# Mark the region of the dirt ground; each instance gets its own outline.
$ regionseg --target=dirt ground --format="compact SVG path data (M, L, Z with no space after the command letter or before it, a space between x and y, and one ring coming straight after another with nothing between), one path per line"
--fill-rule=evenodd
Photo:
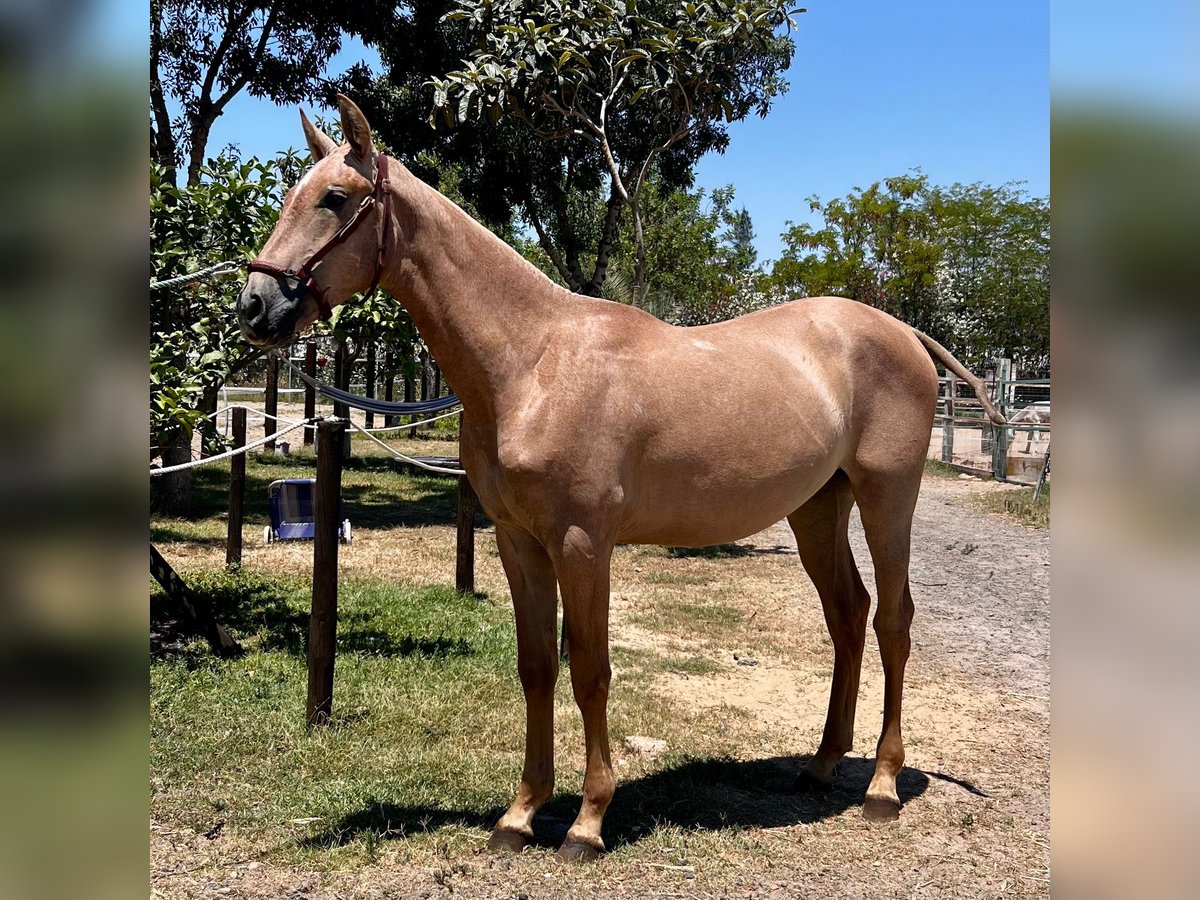
M874 637L869 630L853 751L842 764L832 798L819 798L789 821L764 823L743 831L746 853L729 853L717 868L663 851L662 863L611 858L592 866L562 866L542 850L515 860L481 853L421 867L387 860L354 870L308 871L271 862L266 849L151 824L151 896L164 897L301 898L464 897L498 898L595 897L1037 897L1049 895L1049 533L979 512L969 504L971 494L1006 488L989 482L927 475L916 513L911 574L916 610L905 700L906 770L900 781L902 820L890 826L868 826L858 809L870 774L882 707L882 679ZM619 690L622 656L650 648L707 662L691 672L660 672L657 686L681 713L719 708L755 723L756 744L742 747L741 758L774 760L815 750L824 718L830 672L828 640L816 596L794 557L795 541L784 522L738 544L738 554L756 564L738 569L739 559L691 559L671 569L673 579L693 577L758 629L737 631L740 646L728 645L726 633L646 615L654 585L614 573L612 608L615 690ZM484 588L504 590L490 537L480 538L480 580ZM856 514L851 526L854 551L868 588L874 591L870 562ZM361 564L368 569L387 564L391 549L364 534ZM426 563L431 571L449 564L454 551L447 535ZM619 564L628 571L657 564L631 547ZM413 545L430 537L430 528L402 548L412 578Z

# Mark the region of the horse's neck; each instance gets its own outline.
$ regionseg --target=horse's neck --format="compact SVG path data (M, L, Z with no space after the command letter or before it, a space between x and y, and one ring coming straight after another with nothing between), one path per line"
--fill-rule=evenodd
M382 281L404 305L457 395L472 416L494 416L496 399L529 371L544 350L567 293L447 199L413 177L396 206L395 246L388 248L387 259L398 261L389 266Z

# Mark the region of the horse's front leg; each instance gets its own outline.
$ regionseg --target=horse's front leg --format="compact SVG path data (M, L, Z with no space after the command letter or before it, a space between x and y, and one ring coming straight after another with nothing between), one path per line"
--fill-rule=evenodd
M585 733L586 768L581 809L558 852L562 859L593 859L605 850L601 835L603 818L614 792L615 782L612 770L607 721L607 703L611 676L608 639L609 589L612 542L573 525L565 533L555 562L562 591L564 615L571 650L570 667L574 696L582 714Z
M518 651L518 668L526 703L526 750L523 774L513 803L497 824L487 844L493 850L523 850L533 837L532 822L537 809L551 797L554 784L553 725L554 690L558 672L558 659L556 649L556 585L554 568L545 548L527 533L509 526L497 525L497 542L513 599Z

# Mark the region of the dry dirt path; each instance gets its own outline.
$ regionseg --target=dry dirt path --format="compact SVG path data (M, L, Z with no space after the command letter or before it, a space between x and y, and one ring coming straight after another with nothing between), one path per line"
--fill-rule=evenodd
M925 668L943 664L987 683L999 690L1049 703L1050 546L1049 531L1030 528L999 516L983 514L968 507L970 496L1005 487L989 482L926 476L914 516L910 577L916 610L913 631L914 657ZM857 507L851 521L850 538L855 557L869 591L874 598L874 575ZM747 541L756 546L797 548L794 537L785 520Z

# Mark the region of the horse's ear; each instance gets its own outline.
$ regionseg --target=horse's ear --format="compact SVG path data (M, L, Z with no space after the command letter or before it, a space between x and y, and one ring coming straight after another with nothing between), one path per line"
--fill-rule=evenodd
M346 96L339 93L337 99L341 120L342 131L354 154L365 161L373 155L373 146L370 127L364 115L357 105Z
M310 150L314 163L319 161L336 149L336 144L331 138L313 124L301 108L300 115L307 144Z

